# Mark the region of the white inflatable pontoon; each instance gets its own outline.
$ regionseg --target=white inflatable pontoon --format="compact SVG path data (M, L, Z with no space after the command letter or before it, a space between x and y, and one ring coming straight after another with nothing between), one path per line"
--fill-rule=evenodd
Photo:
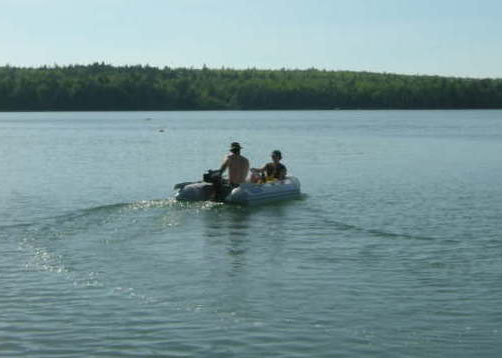
M300 195L300 183L298 179L290 176L283 180L279 180L268 182L263 184L245 183L234 189L220 201L237 204L246 205L256 205L290 199L298 198ZM214 188L213 183L203 181L192 183L179 183L174 188L178 190L175 196L176 200L181 201L200 201L215 200Z
M236 188L225 198L225 202L247 205L255 205L296 198L300 197L300 181L295 177L287 177L281 181L278 180L261 184L245 183Z

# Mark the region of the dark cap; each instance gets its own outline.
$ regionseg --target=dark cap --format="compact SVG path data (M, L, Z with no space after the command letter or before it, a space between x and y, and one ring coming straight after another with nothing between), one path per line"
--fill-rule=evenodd
M241 143L236 142L232 142L230 146L231 149L240 149L242 148L240 144Z
M282 159L282 155L281 151L277 150L274 150L271 154L271 155L279 158Z

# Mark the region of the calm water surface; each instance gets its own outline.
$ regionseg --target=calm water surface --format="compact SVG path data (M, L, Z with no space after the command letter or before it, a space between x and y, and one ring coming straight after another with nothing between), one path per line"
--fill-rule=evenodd
M502 350L502 111L292 111L288 112L118 112L96 113L0 113L0 304L0 357L460 357L500 357ZM205 203L185 204L174 202L172 188L178 182L199 179L205 170L219 166L231 141L240 141L253 167L264 164L273 149L282 149L288 170L302 181L302 199L254 208Z

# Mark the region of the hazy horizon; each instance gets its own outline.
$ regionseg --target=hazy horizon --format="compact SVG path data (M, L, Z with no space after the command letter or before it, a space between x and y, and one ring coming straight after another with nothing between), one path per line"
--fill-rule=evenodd
M180 1L140 0L93 0L83 1L3 0L0 16L0 66L29 67L83 65L102 62L116 66L149 65L153 67L189 68L270 69L306 70L311 68L330 71L347 71L476 78L502 78L502 48L499 44L499 36L502 32L499 16L502 11L502 3L494 0L475 1L465 0L424 1L398 0L379 1L375 0L327 0L223 1L186 0Z

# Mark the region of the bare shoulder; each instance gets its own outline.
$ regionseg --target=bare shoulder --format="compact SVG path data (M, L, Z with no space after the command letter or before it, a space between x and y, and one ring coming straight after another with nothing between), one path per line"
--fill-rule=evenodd
M231 153L231 154L226 155L225 160L225 161L230 162L235 160L235 155Z

